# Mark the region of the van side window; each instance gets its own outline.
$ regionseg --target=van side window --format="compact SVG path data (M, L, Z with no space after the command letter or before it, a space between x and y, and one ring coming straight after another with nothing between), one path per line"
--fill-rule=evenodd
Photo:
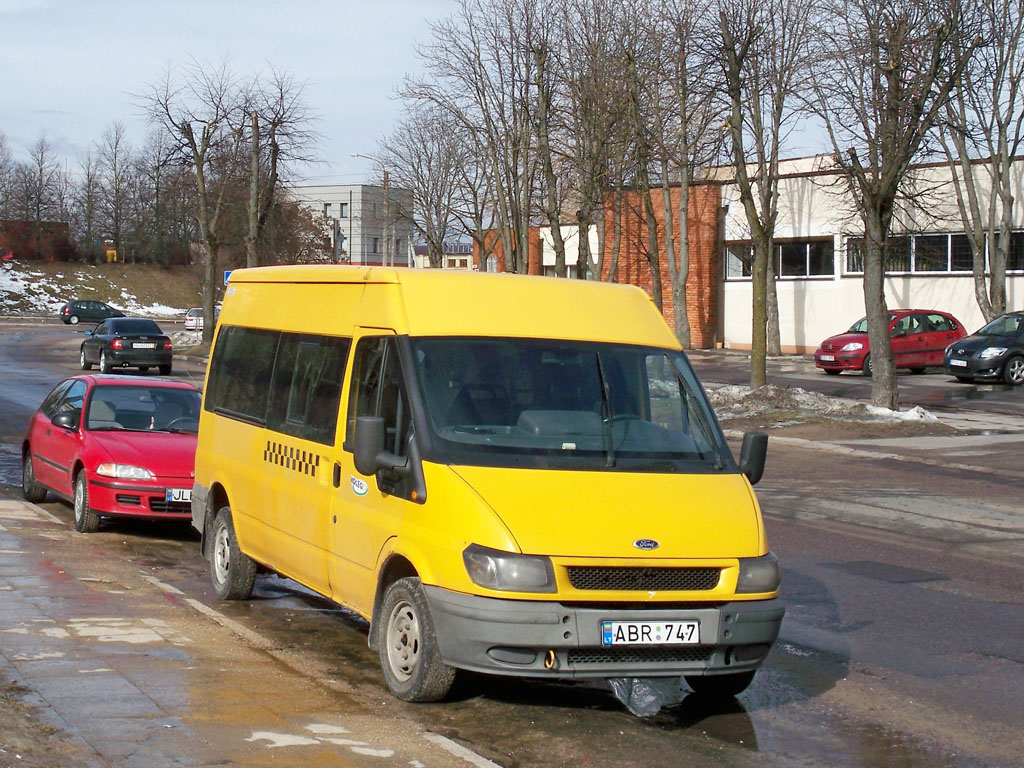
M347 440L354 432L356 416L382 416L385 422L385 449L399 456L406 456L411 423L408 404L402 387L397 345L393 337L364 338L358 343L355 354L353 379L348 410Z
M283 433L327 445L334 443L343 377L351 340L342 338L283 333L279 343L267 414L267 428Z
M261 425L265 423L268 395L280 332L238 327L221 327L210 366L209 384L204 406L205 410L223 414Z

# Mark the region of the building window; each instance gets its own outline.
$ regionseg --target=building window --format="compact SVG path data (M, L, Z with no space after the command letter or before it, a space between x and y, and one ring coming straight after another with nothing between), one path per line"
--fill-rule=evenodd
M379 254L380 239L379 237L372 237L372 254Z
M811 240L789 241L776 244L774 248L774 264L777 277L792 278L834 275L834 255L833 240ZM726 247L726 278L741 278L750 276L753 259L753 252L751 243L737 243Z
M339 218L348 218L348 203L339 203Z
M884 256L886 273L947 273L970 272L972 268L972 255L969 240L964 233L944 233L895 236L888 239ZM863 237L849 237L846 242L846 274L864 273L863 252Z
M331 214L331 203L324 203L324 218L330 218Z
M486 266L486 271L490 273L496 273L498 270L498 261L496 256L492 255L487 257Z
M726 247L726 278L733 278L750 277L753 257L751 244L741 244L730 245Z

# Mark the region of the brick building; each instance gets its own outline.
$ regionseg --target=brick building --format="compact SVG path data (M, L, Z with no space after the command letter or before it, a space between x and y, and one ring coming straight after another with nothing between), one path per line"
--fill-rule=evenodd
M691 186L688 205L690 265L686 288L687 314L691 329L691 345L695 348L711 348L722 342L720 313L723 270L721 264L721 184L715 182ZM637 285L651 295L653 283L648 246L648 231L643 212L642 198L637 191L622 192L621 211L622 232L614 282ZM549 227L531 227L529 234L527 274L554 276L555 256ZM658 258L661 269L661 295L663 315L671 328L674 324L674 303L666 259ZM577 227L563 226L562 230L569 276L574 277L579 247ZM608 280L614 242L612 205L609 201L606 211L603 279ZM496 232L489 232L486 237L490 240L498 239L487 264L479 265L482 271L507 271L503 249ZM664 216L661 191L655 189L655 214L659 249L664 252ZM592 254L598 251L597 229L592 229L589 240ZM673 187L670 193L673 212L677 209L680 188ZM679 232L679 216L673 215L673 232ZM474 245L474 262L479 264L479 251Z

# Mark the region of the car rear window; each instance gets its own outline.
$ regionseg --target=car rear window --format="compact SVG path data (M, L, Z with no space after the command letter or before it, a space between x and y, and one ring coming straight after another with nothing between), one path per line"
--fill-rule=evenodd
M118 333L161 334L161 329L154 321L146 319L129 319L125 320L111 321L111 330Z

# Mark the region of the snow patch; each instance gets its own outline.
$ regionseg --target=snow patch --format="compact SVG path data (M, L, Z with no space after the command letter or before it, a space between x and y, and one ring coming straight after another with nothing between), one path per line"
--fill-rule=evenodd
M916 406L906 411L893 410L871 406L855 400L834 397L793 387L782 387L770 384L752 391L748 386L728 385L708 392L709 398L720 419L725 420L777 412L792 412L807 416L823 416L843 420L870 421L914 421L927 422L938 421L936 416L920 406Z

